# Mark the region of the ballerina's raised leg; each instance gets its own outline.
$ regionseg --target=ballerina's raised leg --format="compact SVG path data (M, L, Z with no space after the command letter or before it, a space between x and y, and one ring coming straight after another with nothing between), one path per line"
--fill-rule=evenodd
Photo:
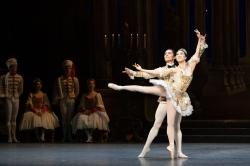
M143 86L133 85L129 85L121 86L113 83L109 83L108 86L110 88L116 90L125 90L134 92L138 92L142 93L155 95L158 96L166 96L166 92L164 88L160 86Z

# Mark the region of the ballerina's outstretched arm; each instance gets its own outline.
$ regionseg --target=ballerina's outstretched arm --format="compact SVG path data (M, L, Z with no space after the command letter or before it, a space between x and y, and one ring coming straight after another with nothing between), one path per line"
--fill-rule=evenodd
M133 66L138 70L149 74L155 77L164 77L175 71L175 68L164 68L164 70L151 70L143 69L140 65L135 63Z

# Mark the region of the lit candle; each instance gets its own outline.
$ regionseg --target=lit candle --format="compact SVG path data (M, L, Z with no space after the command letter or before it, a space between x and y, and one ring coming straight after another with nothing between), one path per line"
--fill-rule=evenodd
M120 34L118 34L118 46L120 46Z
M106 34L104 36L104 46L106 50L107 46L108 42L107 44L108 40L107 42L108 38Z

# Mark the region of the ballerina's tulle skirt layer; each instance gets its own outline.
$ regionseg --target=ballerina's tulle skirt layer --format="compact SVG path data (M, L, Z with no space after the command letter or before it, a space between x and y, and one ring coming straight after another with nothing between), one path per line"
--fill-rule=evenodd
M149 82L155 85L162 86L166 91L166 98L170 100L170 101L173 105L176 110L183 116L187 116L191 115L193 110L193 105L192 107L191 102L189 96L186 92L180 93L182 94L177 94L174 89L170 86L170 84L163 80L150 79Z

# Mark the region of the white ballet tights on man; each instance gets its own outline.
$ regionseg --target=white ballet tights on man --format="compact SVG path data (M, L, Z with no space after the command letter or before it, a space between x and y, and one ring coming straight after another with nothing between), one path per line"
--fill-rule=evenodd
M145 157L146 153L150 151L150 146L152 142L157 135L160 127L163 121L167 114L167 124L168 122L167 129L167 133L169 142L169 146L166 148L169 150L171 159L172 158L174 158L175 146L174 147L175 133L175 122L176 112L175 110L169 101L165 102L160 103L156 111L155 116L155 121L153 126L150 131L146 142L142 151L138 157Z
M6 101L7 120L5 121L7 121L8 137L8 142L10 143L14 142L17 143L19 142L16 137L16 121L19 108L19 99L13 98L7 98Z
M166 109L167 103L162 103L164 102L160 103L159 104L156 111L155 116L155 120L154 124L149 133L145 144L142 151L139 155L138 157L144 157L150 150L150 146L152 142L157 135L160 127L167 113Z

